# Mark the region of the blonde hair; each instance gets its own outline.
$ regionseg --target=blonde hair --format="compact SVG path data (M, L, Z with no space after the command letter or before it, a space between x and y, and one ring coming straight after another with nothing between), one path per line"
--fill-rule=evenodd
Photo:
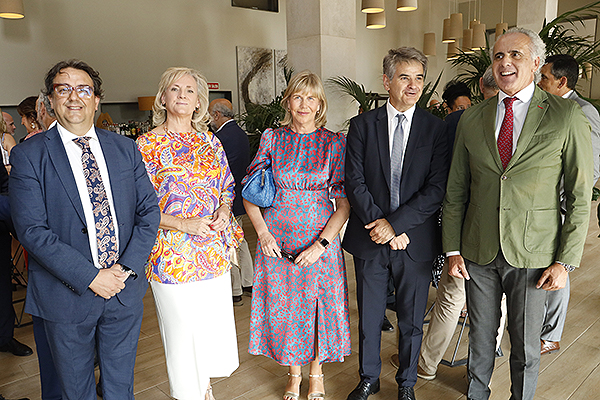
M186 75L190 75L196 81L199 106L193 113L191 123L193 128L199 132L206 132L208 129L209 113L208 115L209 93L206 79L199 71L185 67L169 67L162 75L159 84L158 91L153 104L153 122L155 126L159 126L165 122L167 117L167 112L165 107L162 102L162 98L166 91L172 84Z
M292 122L292 116L289 110L289 106L288 101L293 95L299 93L310 94L317 98L320 102L320 108L317 112L315 119L315 122L317 129L323 127L327 121L326 116L328 107L324 88L321 79L315 74L307 70L305 70L292 77L284 93L281 105L286 111L285 116L281 123L282 126L289 126Z
M1 107L0 110L0 133L6 133L7 131L7 126L4 120L4 116L3 118Z

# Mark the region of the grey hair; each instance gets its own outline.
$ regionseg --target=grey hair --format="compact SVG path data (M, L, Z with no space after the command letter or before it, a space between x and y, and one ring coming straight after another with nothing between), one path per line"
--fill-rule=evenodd
M402 62L417 61L423 66L423 75L425 76L427 72L428 60L426 56L419 50L413 47L402 47L395 49L390 49L383 60L383 73L391 80L393 79L396 69L397 64Z
M227 107L227 105L220 102L215 102L215 103L212 108L213 111L217 111L221 113L224 117L229 118L233 118L235 114L233 110L231 108Z
M501 36L518 33L526 35L530 39L529 44L530 55L533 60L539 57L539 66L534 75L534 83L538 83L541 78L541 67L545 64L545 60L546 46L538 34L531 30L525 28L517 27L513 27L509 29ZM490 56L492 60L494 59L493 46L490 50Z
M496 90L498 90L498 86L495 80L492 69L491 64L486 70L483 75L482 78L482 83L484 87L490 88Z
M50 102L48 96L44 94L43 90L39 93L38 97L39 103L43 105L45 108L48 115L54 118L55 118L55 114Z

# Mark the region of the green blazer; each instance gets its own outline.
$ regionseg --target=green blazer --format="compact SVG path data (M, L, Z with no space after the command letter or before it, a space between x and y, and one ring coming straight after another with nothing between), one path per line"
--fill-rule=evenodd
M577 103L547 93L536 87L514 154L505 171L503 171L495 136L495 125L498 96L489 99L465 111L458 125L443 211L442 230L444 252L459 251L464 258L481 265L486 265L494 260L500 249L511 266L523 268L545 268L557 260L577 267L580 262L588 227L591 200L593 169L590 125ZM560 207L561 181L563 175L566 213L562 224Z

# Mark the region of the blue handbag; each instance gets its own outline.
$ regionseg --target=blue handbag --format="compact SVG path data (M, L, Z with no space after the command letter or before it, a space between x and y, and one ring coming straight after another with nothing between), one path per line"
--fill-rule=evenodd
M270 165L254 172L250 177L242 189L242 197L248 201L262 208L270 207L272 205L276 192L272 170Z

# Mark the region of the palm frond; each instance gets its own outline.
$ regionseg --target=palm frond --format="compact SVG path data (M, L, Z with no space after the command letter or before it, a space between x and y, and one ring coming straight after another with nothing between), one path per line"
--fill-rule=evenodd
M339 91L352 97L359 105L360 109L364 112L369 111L374 104L375 96L372 92L367 92L363 84L359 84L350 78L343 76L330 77L326 82L331 86L335 88Z

